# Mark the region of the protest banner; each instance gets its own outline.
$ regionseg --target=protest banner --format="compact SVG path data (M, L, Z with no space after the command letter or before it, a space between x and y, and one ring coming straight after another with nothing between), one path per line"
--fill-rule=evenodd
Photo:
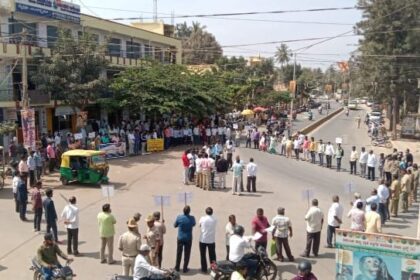
M310 201L314 196L314 190L312 189L307 189L303 190L301 194L302 200L306 200L308 205L308 209L310 206Z
M96 137L96 133L94 132L89 132L88 137L90 139L94 139Z
M83 139L83 134L81 133L75 133L74 136L75 141L76 140L80 140Z
M159 206L161 208L161 212L162 220L164 219L164 207L162 206L170 206L170 196L158 195L159 196L154 196L154 202L155 206Z
M163 138L158 138L160 139L148 139L147 142L147 152L151 152L162 151L164 150L164 142Z
M35 117L35 113L34 109L26 109L21 111L22 132L23 136L23 143L25 148L30 148L33 150L37 149L36 148L36 144Z
M181 192L183 193L178 193L178 202L180 203L184 203L182 204L186 205L192 202L192 196L193 196L192 192Z
M104 151L106 154L106 158L109 159L125 157L127 156L126 151L126 145L124 142L121 142L117 143L99 144L99 149L100 151Z
M101 186L102 194L105 198L106 196L109 202L111 196L112 197L113 197L115 192L115 190L114 185L103 185Z
M384 279L403 280L420 279L420 240L412 238L392 235L368 233L337 229L336 232L336 277L333 279Z

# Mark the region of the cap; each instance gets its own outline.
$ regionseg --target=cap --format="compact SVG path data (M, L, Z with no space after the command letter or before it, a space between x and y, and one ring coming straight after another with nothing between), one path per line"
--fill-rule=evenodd
M146 244L142 244L140 248L140 252L150 251L151 250L150 246Z
M46 233L44 236L44 240L47 241L53 241L53 234L50 233Z
M154 219L153 215L148 215L145 220L146 222L150 222L154 221Z
M127 222L127 226L130 228L136 228L138 226L136 220L135 222L134 218L130 218Z

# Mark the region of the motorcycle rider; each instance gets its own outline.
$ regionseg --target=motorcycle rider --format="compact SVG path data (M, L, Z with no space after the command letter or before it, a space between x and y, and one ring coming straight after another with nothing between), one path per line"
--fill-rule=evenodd
M140 248L139 253L135 260L133 280L154 279L170 279L170 272L163 270L149 264L148 260L151 249L149 245L143 244Z
M317 280L317 277L310 271L312 270L312 266L310 262L306 260L304 260L298 264L298 274L291 280Z
M229 261L233 262L236 266L240 262L245 263L250 276L254 276L256 273L258 263L250 257L254 254L245 254L245 248L251 248L251 237L247 238L242 237L244 233L244 229L242 225L237 225L234 227L233 234L229 240Z
M64 254L58 246L54 241L54 236L50 233L46 233L44 236L44 241L42 246L38 249L37 253L37 257L38 261L42 268L43 279L48 280L52 280L53 274L52 269L56 267L60 268L62 267L58 260L57 255L69 262L74 261L65 254Z

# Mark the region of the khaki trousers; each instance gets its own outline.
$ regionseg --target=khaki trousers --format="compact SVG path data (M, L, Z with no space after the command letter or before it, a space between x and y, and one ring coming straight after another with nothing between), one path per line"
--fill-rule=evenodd
M155 248L151 250L149 254L150 262L151 265L157 267L159 267L158 248Z
M202 188L205 190L209 190L210 188L210 171L202 171Z
M102 261L106 260L105 257L105 247L108 247L108 263L113 262L113 250L114 236L110 237L101 237L101 241L100 256L100 260Z
M402 210L403 212L407 212L408 210L408 193L404 191L400 193L400 199L402 203L401 202Z
M390 200L390 204L389 206L391 215L396 216L398 215L398 208L399 202L399 198L395 198Z
M202 172L200 171L201 172L196 172L196 186L202 188Z
M125 276L132 276L133 274L135 261L135 257L130 257L122 256L122 275Z

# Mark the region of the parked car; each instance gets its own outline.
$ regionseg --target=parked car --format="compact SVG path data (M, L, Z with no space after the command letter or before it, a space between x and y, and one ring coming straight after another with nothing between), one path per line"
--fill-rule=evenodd
M366 103L367 106L370 107L374 104L374 101L370 100L369 99Z
M355 100L351 100L353 101L350 101L348 105L348 109L353 110L357 110L358 106L358 102Z

